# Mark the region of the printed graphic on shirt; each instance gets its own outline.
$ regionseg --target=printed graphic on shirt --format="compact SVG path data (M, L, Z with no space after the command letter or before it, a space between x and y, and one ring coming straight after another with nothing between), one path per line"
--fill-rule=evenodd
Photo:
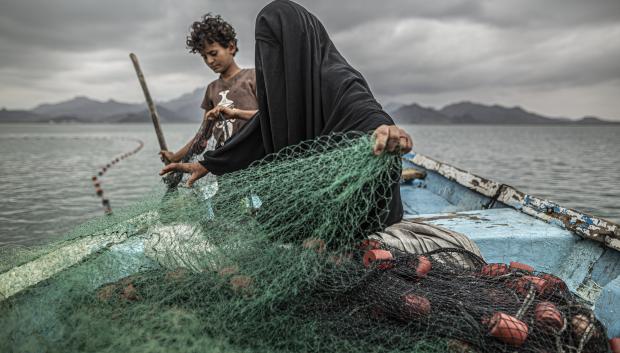
M220 130L224 132L224 140L227 140L231 135L233 131L234 121L235 123L236 119L218 119L215 125L215 128ZM234 108L234 102L226 97L230 90L225 90L218 93L221 98L220 102L216 105L223 106L229 108ZM222 143L223 145L223 140Z

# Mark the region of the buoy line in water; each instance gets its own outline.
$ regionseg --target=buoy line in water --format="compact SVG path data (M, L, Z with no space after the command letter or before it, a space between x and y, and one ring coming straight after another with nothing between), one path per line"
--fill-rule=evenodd
M137 147L130 151L122 154L116 157L111 160L106 164L100 168L96 175L91 176L96 195L101 198L101 203L103 207L105 215L108 215L112 213L111 205L109 199L104 196L104 192L101 183L101 179L109 169L121 161L128 158L133 155L139 152L143 148L144 144L142 140L135 138L120 138L126 140L130 140L138 143Z
M145 143L141 140L136 138L124 137L94 136L92 137L72 136L62 135L53 136L33 134L19 134L15 135L2 136L3 139L21 139L25 140L36 139L67 140L87 140L91 141L96 140L120 140L133 141L139 144L137 147L130 151L122 154L114 158L100 168L96 175L91 176L96 195L100 197L105 214L111 214L112 212L109 199L104 196L104 192L101 186L101 177L113 166L125 159L139 152L143 147Z

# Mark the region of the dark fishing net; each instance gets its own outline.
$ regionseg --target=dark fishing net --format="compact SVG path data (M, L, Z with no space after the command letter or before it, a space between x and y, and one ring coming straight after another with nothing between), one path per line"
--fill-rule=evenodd
M175 192L159 191L133 207L84 225L31 260L0 273L0 352L309 352L608 352L605 331L588 308L579 304L560 279L518 265L488 264L474 254L461 249L445 249L423 254L404 253L367 238L374 232L384 228L391 183L398 181L401 158L388 154L377 157L371 154L371 137L364 135L332 135L291 147L238 172L198 183L193 189L179 187Z

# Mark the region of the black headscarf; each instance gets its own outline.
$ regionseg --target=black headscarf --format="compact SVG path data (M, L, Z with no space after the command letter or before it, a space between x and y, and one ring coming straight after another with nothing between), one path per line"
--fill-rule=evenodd
M394 125L393 121L374 98L363 76L346 62L334 45L320 21L299 4L286 0L275 0L262 9L257 16L255 31L255 62L257 95L259 111L244 127L220 148L205 154L203 164L209 171L217 175L245 168L252 162L290 145L334 132L362 131L371 132L381 125ZM393 199L390 203L390 214L386 224L393 224L401 219L403 212L398 183L392 186Z

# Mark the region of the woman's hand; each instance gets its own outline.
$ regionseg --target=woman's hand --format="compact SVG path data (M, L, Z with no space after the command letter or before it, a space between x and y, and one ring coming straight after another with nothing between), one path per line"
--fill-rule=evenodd
M410 135L402 129L394 125L380 125L374 132L375 142L373 148L373 152L375 155L379 155L385 151L390 152L395 152L397 151L403 154L410 152L413 146L413 142Z
M194 184L194 182L208 174L210 172L201 164L197 162L193 163L171 163L164 167L159 173L159 175L164 175L170 172L175 171L179 171L185 173L191 173L191 174L187 182L187 186L190 187Z

